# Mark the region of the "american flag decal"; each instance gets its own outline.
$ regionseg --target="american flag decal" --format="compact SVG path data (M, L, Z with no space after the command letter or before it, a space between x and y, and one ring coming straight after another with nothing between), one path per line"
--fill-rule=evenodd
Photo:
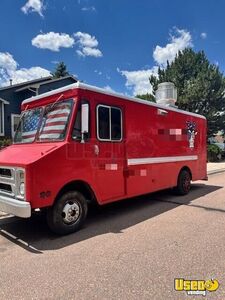
M41 108L37 109L26 112L22 121L22 141L25 143L33 142L35 138L37 131L40 125L39 140L52 139L58 139L62 138L65 131L68 119L71 109L71 102L63 102L57 103L51 110L51 105L47 107L44 115L42 121L41 118ZM41 121L41 125L40 122Z
M31 142L33 142L37 131L40 119L40 116L41 110L39 109L31 112L28 112L27 116L26 114L22 122L22 141L26 143Z
M39 139L39 140L48 139L58 139L62 138L62 137L65 132L66 127L71 108L71 103L66 102L68 103L63 102L65 103L60 103L56 105L53 109L46 113L42 121L42 125L40 130Z

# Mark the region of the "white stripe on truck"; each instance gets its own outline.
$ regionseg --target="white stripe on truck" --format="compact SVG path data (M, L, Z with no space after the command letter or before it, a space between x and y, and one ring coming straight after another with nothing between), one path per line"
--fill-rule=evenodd
M185 161L191 161L199 159L197 155L193 155L191 156L178 156L160 157L142 158L140 158L128 159L128 166L137 165L149 164L160 163L172 162Z

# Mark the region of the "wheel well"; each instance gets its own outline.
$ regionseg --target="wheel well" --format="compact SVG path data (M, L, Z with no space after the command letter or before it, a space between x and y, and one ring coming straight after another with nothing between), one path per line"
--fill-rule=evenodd
M79 180L78 181L74 181L67 184L60 190L56 197L56 199L60 198L63 194L69 191L74 191L74 190L78 191L83 194L86 199L88 203L97 203L97 200L95 195L91 187L86 182Z
M178 178L180 174L183 170L184 170L188 171L191 177L191 181L192 179L192 174L190 168L186 166L182 167L182 168L179 173Z

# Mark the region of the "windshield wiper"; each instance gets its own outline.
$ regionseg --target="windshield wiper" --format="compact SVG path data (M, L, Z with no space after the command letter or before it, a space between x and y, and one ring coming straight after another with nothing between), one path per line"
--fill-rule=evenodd
M65 94L61 94L56 100L55 102L50 105L47 105L45 108L45 110L43 116L44 116L50 112L52 111L55 106L64 95Z

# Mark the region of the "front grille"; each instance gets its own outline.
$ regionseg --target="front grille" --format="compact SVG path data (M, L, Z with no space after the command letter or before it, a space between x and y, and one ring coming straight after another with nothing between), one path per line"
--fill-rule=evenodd
M0 190L4 192L11 193L12 193L12 186L10 184L0 183Z
M4 168L0 168L0 176L5 177L12 177L12 173L10 169Z
M14 168L6 167L2 167L4 166L0 167L0 193L4 195L7 195L13 197L15 196L16 186L15 170Z

